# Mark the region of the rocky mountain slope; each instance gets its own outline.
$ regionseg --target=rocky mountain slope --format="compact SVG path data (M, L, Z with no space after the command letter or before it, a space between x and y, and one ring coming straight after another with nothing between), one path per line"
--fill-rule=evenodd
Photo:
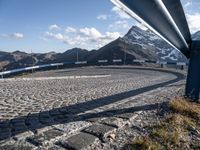
M128 43L131 45L138 46L142 47L140 48L146 52L149 51L156 54L159 60L164 61L186 61L186 58L177 50L172 47L162 39L153 33L148 30L142 30L139 28L135 26L133 26L129 31L123 38L124 42Z

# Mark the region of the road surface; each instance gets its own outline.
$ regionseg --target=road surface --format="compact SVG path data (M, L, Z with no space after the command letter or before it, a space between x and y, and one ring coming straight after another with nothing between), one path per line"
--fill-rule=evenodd
M122 112L115 116L115 111L110 111L116 108L120 109L122 105L129 101L131 97L133 97L155 89L170 85L184 79L184 75L173 71L169 71L144 68L123 67L86 67L84 68L78 68L37 72L33 74L18 77L15 79L10 79L0 80L0 149L10 146L16 149L20 149L24 148L31 149L40 147L49 149L72 148L77 149L84 148L95 143L95 141L102 141L103 135L115 130L118 126L105 123L109 117L114 117L119 120L120 119L131 117L128 115L123 116ZM76 142L85 137L85 141ZM98 120L104 120L101 122Z

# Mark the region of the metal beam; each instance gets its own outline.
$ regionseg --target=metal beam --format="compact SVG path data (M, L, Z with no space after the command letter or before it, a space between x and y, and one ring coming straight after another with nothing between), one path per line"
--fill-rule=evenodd
M173 19L177 17L173 11L169 11L170 5L168 5L168 9L165 5L162 0L110 0L130 15L136 19L141 22L171 45L182 52L184 54L188 57L189 49L188 42L190 38L188 36L187 40L187 43L185 37L187 37L189 33L183 34L181 33L184 33L184 27L179 29L180 24L176 24L177 22L179 23L179 21L176 22ZM184 21L183 16L182 17L182 19L180 19L180 22ZM183 12L181 11L177 14L182 14ZM164 2L167 3L168 0Z
M183 8L180 0L162 0L169 12L179 29L183 36L190 48L192 41L191 36L187 21L185 15L184 10ZM190 54L185 54L188 55Z

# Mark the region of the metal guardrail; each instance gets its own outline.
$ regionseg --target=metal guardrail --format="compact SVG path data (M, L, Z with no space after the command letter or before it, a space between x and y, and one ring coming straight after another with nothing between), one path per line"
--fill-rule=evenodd
M4 75L16 73L23 72L35 69L43 68L57 66L61 66L65 64L63 63L56 63L52 64L47 64L35 66L23 68L10 70L8 71L0 72L1 77L3 75Z
M200 40L192 40L191 35L189 28L184 11L183 7L180 0L122 0L111 0L116 6L141 23L160 37L176 49L180 51L188 58L189 62L187 78L185 92L185 96L193 100L198 101L200 93L200 68L199 70L200 62ZM161 63L162 66L167 63ZM177 64L183 66L183 63Z
M40 65L29 67L16 69L0 72L0 76L2 76L2 79L4 75L9 75L11 74L24 72L33 70L46 68L51 67L57 67L67 65L85 65L90 64L89 62L85 61L81 61L77 62L68 62L58 63L48 64ZM183 62L169 62L159 61L147 60L143 60L135 59L131 62L134 64L135 63L150 63L162 65L160 66L163 67L163 65L168 65L166 64L180 66L183 68L183 67L188 65L187 63ZM123 63L123 60L121 59L114 59L110 61L105 59L106 60L99 60L98 59L97 64L110 64L110 62L115 64L118 63L118 64Z

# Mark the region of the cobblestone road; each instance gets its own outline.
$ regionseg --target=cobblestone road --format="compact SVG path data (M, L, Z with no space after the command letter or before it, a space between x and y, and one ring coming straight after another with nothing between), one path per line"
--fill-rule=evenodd
M107 119L107 116L114 116L115 112L109 111L117 107L122 108L122 105L129 100L129 98L149 91L153 89L168 85L183 79L183 74L169 71L158 71L150 69L131 68L129 67L123 69L116 67L88 67L86 68L81 68L60 70L40 72L35 73L32 75L23 76L23 78L34 77L30 80L21 80L20 78L9 80L0 80L0 149L12 148L15 149L59 149L63 148L68 149L87 149L88 145L92 150L92 144L101 142L106 134L115 130L124 123L123 119L131 117L126 113L122 113L116 118L111 121ZM72 78L52 78L48 79L48 77L62 77L75 76ZM104 120L100 124L99 120ZM86 76L83 78L80 76Z

